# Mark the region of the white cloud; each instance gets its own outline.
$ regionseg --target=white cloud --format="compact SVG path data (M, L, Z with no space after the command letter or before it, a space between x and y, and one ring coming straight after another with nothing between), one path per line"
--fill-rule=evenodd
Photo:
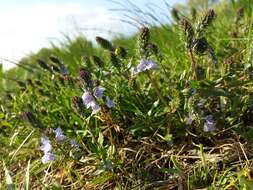
M17 60L28 54L32 51L35 52L41 48L49 45L49 39L60 39L63 33L73 34L73 31L79 28L95 28L116 31L122 31L122 24L121 24L113 19L114 15L109 11L101 7L85 7L79 4L75 4L40 4L23 7L18 7L10 9L0 9L0 57L1 57L13 60ZM97 35L107 36L106 32L97 31L90 31L84 30L83 33L89 38L93 38ZM13 66L6 62L3 62L5 70Z

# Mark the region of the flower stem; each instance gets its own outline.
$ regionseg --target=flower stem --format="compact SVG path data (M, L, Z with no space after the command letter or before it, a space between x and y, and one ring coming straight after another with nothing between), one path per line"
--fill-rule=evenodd
M189 54L191 61L193 75L193 79L197 79L196 72L197 64L195 59L193 53L192 49L189 49Z
M166 101L162 96L158 87L158 85L156 81L157 80L154 80L151 76L149 71L147 71L147 74L156 92L159 98L163 103L165 106L169 106L168 105Z

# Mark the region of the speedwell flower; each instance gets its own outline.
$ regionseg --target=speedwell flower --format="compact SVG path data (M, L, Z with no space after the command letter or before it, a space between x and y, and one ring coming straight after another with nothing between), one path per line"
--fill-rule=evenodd
M46 152L42 158L42 163L45 164L51 161L54 161L55 159L55 155L49 152L47 152L47 154Z
M212 132L216 130L215 125L216 127L216 123L212 115L208 115L205 117L205 121L203 130L206 132Z
M136 68L133 69L133 73L136 74L140 73L141 72L154 69L159 68L159 65L155 63L155 62L151 60L141 59L139 64L138 64Z
M42 138L41 136L41 140L42 146L40 148L45 154L49 152L50 151L51 151L52 146L51 146L49 138L47 136L43 136Z
M85 91L83 95L82 96L83 101L87 109L88 108L93 107L96 103L95 99L94 98L90 92L89 91Z
M67 138L64 134L61 128L59 126L57 129L53 131L55 133L55 137L57 141L63 141L67 139Z
M100 86L96 87L95 86L94 92L95 93L93 93L96 98L99 99L102 97L105 90L106 89Z
M52 146L51 146L49 138L47 136L43 136L41 139L42 146L39 148L43 151L44 155L42 158L42 163L44 164L49 162L50 161L54 161L55 159L55 155L50 152L52 148Z

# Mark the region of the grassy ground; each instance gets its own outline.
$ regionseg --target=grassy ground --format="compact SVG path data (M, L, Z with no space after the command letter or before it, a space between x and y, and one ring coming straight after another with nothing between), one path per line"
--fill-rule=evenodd
M128 38L119 37L110 42L100 37L96 38L99 47L95 47L82 36L74 40L70 39L58 46L52 44L52 49L43 49L36 54L22 60L19 67L5 73L0 71L1 79L0 146L0 189L126 189L231 189L253 189L252 160L253 115L252 34L252 5L251 0L242 1L225 1L219 4L208 5L206 1L190 1L189 6L181 6L170 10L174 20L170 25L154 26L143 25L137 34ZM99 91L98 87L104 87L104 92ZM141 14L139 9L134 10Z

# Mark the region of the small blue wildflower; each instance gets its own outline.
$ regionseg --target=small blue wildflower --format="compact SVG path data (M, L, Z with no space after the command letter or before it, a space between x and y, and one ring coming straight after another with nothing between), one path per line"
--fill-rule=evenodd
M64 76L69 74L69 72L67 68L62 64L60 66L60 71Z
M52 148L52 146L51 146L49 138L47 136L43 136L41 139L42 146L39 148L43 151L44 155L42 158L42 163L44 164L49 162L50 161L54 161L55 159L55 155L51 153L50 152Z
M139 64L138 64L136 68L135 67L133 71L135 75L136 74L137 74L144 71L149 70L155 69L159 67L159 65L154 62L155 61L149 60L141 59Z
M96 103L93 97L90 92L87 91L86 90L82 96L83 102L85 104L86 108L91 108L89 107L95 106Z
M51 150L52 146L51 146L49 138L47 136L43 136L42 138L41 136L41 140L42 146L40 148L44 153L45 154L49 152Z
M59 141L63 141L67 139L67 138L64 134L61 128L59 127L55 130L54 131L56 140Z
M100 110L100 106L96 103L91 107L92 109L92 115L93 115L97 114Z
M216 127L216 121L215 123L214 119L212 115L209 115L205 117L205 121L203 130L206 132L212 132L216 130L215 125Z
M106 98L106 105L109 109L110 108L114 107L114 103L107 95Z
M75 140L71 139L69 142L72 148L79 148L80 146L79 145Z
M94 93L93 93L96 98L99 99L102 97L105 90L106 89L100 86L99 86L95 88Z
M42 158L42 160L41 160L43 164L45 164L51 161L54 161L55 159L55 155L49 152L47 152L47 154L46 152Z

